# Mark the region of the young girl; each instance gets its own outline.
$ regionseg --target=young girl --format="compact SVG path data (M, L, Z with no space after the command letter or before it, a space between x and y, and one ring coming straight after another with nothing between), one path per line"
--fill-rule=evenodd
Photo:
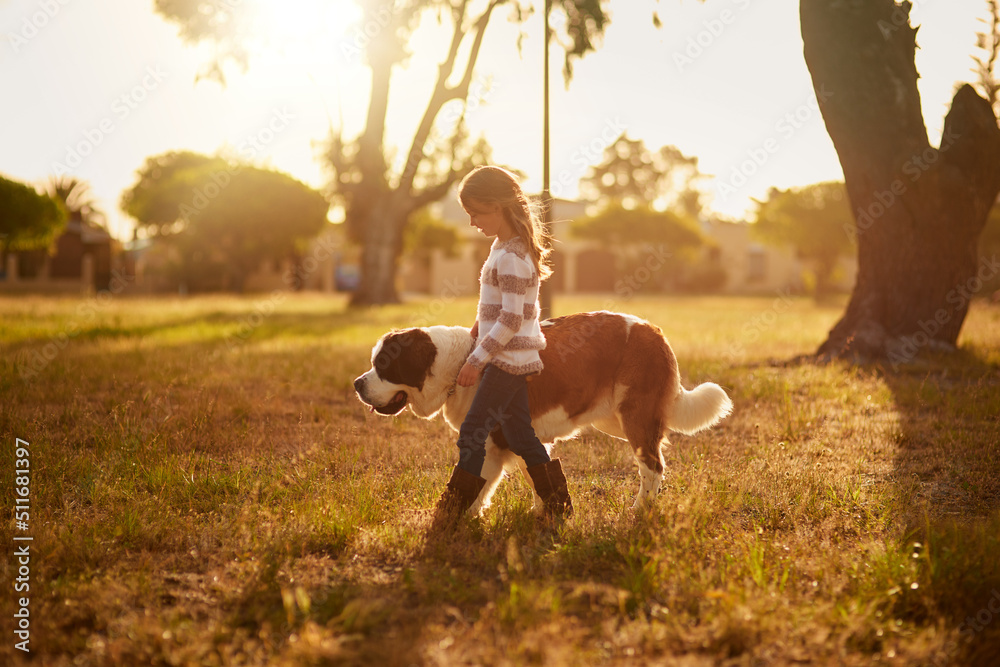
M481 166L472 171L460 184L459 199L474 226L488 237L496 236L480 276L481 289L476 322L471 333L477 344L457 377L457 384L467 388L483 376L459 433L458 443L460 459L438 504L435 523L447 523L470 508L486 482L480 475L484 463L486 436L499 427L511 451L524 459L536 492L544 502L545 515L551 519L569 515L573 508L559 460L552 460L531 426L526 377L544 368L538 352L546 346L539 322L538 286L551 272L546 262L550 251L544 247L542 228L515 176L499 167Z

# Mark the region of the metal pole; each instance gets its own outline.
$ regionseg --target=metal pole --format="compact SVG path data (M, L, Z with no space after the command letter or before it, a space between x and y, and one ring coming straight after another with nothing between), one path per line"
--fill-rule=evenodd
M550 20L551 0L545 0L544 15L544 43L543 106L543 186L542 197L543 211L542 222L547 233L551 238L552 230L551 224L552 220L550 184L550 143L549 102L549 50L551 35ZM540 304L540 316L543 320L552 316L552 293L551 279L541 284L539 296Z

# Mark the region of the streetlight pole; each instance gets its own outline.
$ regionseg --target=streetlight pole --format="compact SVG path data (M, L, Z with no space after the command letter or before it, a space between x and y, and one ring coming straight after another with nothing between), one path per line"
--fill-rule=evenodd
M552 232L551 225L552 221L550 183L550 138L549 105L549 50L551 34L550 21L551 0L545 0L544 9L543 106L543 180L542 203L543 207L542 222L550 241ZM551 279L541 284L539 296L540 302L540 318L544 320L552 316L552 293Z

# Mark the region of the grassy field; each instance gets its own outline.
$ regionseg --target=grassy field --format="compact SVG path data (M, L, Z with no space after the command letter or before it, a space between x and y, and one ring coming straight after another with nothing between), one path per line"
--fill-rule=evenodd
M558 313L609 307L649 318L662 327L675 347L686 385L714 379L732 394L736 412L717 428L694 437L674 436L664 450L669 470L656 507L637 516L629 509L639 481L627 446L593 431L559 447L578 512L555 535L536 529L524 480L506 480L483 519L469 519L440 542L425 541L432 508L457 457L453 435L441 421L371 416L352 395L351 380L368 368L370 346L388 328L430 323L472 323L474 300L430 301L350 313L336 297L267 296L172 299L0 299L0 499L14 504L15 437L30 441L30 521L25 532L11 518L2 524L4 583L18 576L13 537L31 535L30 592L0 595L3 664L104 665L518 664L843 665L996 665L1000 641L1000 307L974 303L957 354L892 369L790 361L815 349L843 308L784 298L557 299ZM20 595L29 595L31 663L14 645L13 621Z

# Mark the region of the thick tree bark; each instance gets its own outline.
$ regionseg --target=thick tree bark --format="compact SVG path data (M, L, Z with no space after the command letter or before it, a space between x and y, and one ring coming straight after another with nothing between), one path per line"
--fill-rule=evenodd
M909 2L898 5L892 0L800 0L800 19L806 59L828 131L840 158L856 225L844 232L857 235L859 274L848 308L817 353L824 358L839 357L860 361L887 358L894 363L910 360L924 349L953 349L973 294L981 287L983 275L998 270L992 264L979 266L976 243L1000 186L1000 131L990 105L966 84L955 94L939 147L930 146L922 117L914 58L916 29L909 26Z

